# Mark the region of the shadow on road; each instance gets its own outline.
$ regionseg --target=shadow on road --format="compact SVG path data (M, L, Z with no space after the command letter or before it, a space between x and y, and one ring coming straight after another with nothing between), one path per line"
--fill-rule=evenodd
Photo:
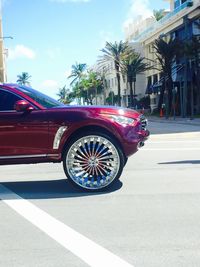
M84 192L79 189L75 187L66 179L60 179L56 180L52 180L48 181L49 180L41 181L28 181L6 182L1 182L0 184L4 186L23 198L26 199L45 199L68 198L81 197L88 196L92 196L97 195L106 194L119 190L122 186L122 182L118 180L112 187L104 191L94 192L95 193L89 192ZM8 193L8 199L12 198ZM0 195L0 201L1 199L1 193Z
M186 160L182 161L177 161L169 162L165 162L157 163L161 165L168 164L200 164L200 160Z

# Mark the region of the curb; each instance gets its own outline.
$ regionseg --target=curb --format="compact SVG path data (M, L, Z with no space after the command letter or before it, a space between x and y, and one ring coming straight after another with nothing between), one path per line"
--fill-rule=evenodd
M171 119L162 119L149 117L145 117L147 118L149 122L165 123L181 124L195 126L199 126L200 128L200 119L196 119L198 120L196 122L194 118L194 120L187 119L183 121L182 121L178 119L172 120L174 119L169 118Z

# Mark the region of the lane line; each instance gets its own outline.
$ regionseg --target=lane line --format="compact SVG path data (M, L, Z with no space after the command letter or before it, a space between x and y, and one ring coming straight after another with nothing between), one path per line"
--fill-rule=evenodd
M139 150L143 151L141 150L148 151L200 151L200 148L142 148Z
M153 144L156 143L160 144L161 143L186 143L184 144L191 143L195 143L200 144L200 141L198 140L186 140L188 141L182 140L166 140L160 141L162 140L158 141L154 141L150 140L147 142L151 144L152 142Z
M18 195L4 186L0 184L0 199L11 208L27 220L44 232L53 239L57 241L61 245L65 248L70 251L81 259L91 267L135 267L122 259L111 252L92 241L63 223L59 221L50 215L34 205L28 201L22 198Z

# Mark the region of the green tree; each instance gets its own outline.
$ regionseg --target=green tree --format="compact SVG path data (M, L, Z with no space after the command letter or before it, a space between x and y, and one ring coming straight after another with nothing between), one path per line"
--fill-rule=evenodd
M158 21L164 17L165 15L164 11L165 13L165 9L160 9L158 10L153 10L153 16L156 20L157 21Z
M145 62L145 58L143 57L141 57L141 55L132 50L132 53L130 53L124 56L124 57L122 60L122 70L125 75L126 75L128 84L129 84L130 88L130 105L131 107L135 107L136 103L135 99L136 95L135 84L136 86L136 76L139 74L143 73L150 68L149 64ZM133 90L133 84L134 86L134 93Z
M30 80L31 76L27 73L29 72L23 72L19 75L17 75L17 79L18 78L16 82L21 85L28 85L29 87L30 83Z
M72 82L69 84L71 85L75 83L80 81L83 76L87 66L85 63L78 63L76 62L73 66L72 64L72 69L71 73L68 77L68 79L69 79L73 78Z
M80 83L82 87L84 92L86 92L86 100L88 104L92 104L92 101L94 97L95 99L95 104L97 104L97 95L101 93L102 91L103 86L102 85L102 80L100 74L97 72L92 71L88 71L87 76L84 76L80 82Z
M120 76L120 72L121 56L127 51L128 53L129 47L128 42L119 41L121 42L117 43L119 42L110 43L112 42L106 42L105 46L106 47L101 50L104 54L101 58L100 62L104 64L106 63L104 62L114 62L114 67L116 72L118 91L118 105L121 106L121 91Z
M72 86L72 90L75 96L78 98L79 104L81 104L81 100L84 96L83 87L81 83L81 81L85 75L85 73L87 65L84 63L78 63L76 62L73 66L72 64L72 69L71 73L68 77L68 79L69 79L73 78L72 83L71 81L70 86Z
M97 104L97 96L100 92L101 93L103 87L102 86L102 80L100 74L96 72L91 71L88 73L88 77L89 87L90 91L95 98L95 104Z
M59 89L59 93L57 94L59 97L59 99L58 100L63 103L66 104L68 104L73 101L74 97L74 95L71 91L70 93L70 89L66 88L66 85L64 86L63 87Z
M117 95L115 95L113 91L111 91L106 99L106 103L110 105L115 105L117 103L118 99Z
M81 81L77 82L72 85L72 93L75 99L77 99L79 104L81 105L83 103L81 103L82 101L81 100L86 98L86 93L83 89L83 85Z

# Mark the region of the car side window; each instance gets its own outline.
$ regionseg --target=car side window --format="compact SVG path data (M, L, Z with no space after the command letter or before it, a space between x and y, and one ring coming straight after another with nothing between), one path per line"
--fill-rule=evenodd
M9 92L2 90L0 90L0 111L10 111L14 110L14 106L16 102L17 101L21 99L17 96Z

